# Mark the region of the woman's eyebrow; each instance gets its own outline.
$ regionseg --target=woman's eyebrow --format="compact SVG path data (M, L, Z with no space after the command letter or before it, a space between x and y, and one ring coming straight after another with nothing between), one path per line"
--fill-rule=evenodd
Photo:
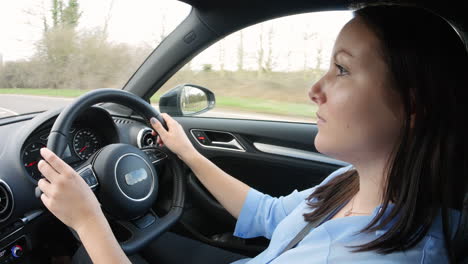
M334 61L336 61L336 57L337 57L339 53L344 53L349 56L352 57L354 57L350 52L344 49L339 49L338 51L334 53L333 58Z

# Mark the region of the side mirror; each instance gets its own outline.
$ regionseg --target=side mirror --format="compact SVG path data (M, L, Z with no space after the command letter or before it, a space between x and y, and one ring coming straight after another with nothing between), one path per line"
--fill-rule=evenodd
M207 89L203 87L191 84L181 84L170 90L160 97L159 104L159 111L163 113L167 113L173 116L191 116L202 113L214 108L215 104L215 97L214 93Z

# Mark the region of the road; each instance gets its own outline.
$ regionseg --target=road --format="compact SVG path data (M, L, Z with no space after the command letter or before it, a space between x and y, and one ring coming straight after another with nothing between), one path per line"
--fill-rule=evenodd
M0 117L8 116L14 114L21 114L25 113L45 110L59 107L67 105L74 100L73 99L67 98L48 97L42 96L16 95L8 95L2 94L0 97Z
M65 106L71 103L75 99L69 98L24 95L8 95L2 94L0 97L0 118L3 117L31 112L46 110ZM305 122L310 123L315 121L314 117L309 118L293 117L286 117L275 115L255 113L250 113L216 108L199 115L202 117L218 117L227 118L246 119L269 120L286 120L294 122ZM152 105L157 109L157 105Z

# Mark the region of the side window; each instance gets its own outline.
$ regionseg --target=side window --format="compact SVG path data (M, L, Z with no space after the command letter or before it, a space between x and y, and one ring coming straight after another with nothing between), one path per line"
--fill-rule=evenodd
M308 99L308 90L328 69L330 56L334 42L340 30L351 17L351 12L347 11L302 14L279 18L248 27L232 34L212 45L188 63L167 82L152 98L152 102L157 102L159 97L170 89L184 83L189 83L204 87L212 91L216 98L216 105L214 109L199 115L203 117L214 117L297 122L315 122L316 118L315 114L316 106Z

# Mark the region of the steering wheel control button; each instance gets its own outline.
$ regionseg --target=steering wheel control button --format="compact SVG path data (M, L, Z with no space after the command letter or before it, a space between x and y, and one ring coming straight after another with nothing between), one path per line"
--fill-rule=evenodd
M152 164L155 164L161 161L166 158L167 158L167 155L165 153L158 150L154 148L150 148L148 149L143 149L144 152L150 160Z
M98 184L98 182L96 176L91 168L88 166L79 171L78 174L83 178L90 188L93 188L97 186Z
M149 213L144 216L138 219L133 221L133 222L139 229L143 229L153 224L156 220L155 216L154 216L150 213Z

